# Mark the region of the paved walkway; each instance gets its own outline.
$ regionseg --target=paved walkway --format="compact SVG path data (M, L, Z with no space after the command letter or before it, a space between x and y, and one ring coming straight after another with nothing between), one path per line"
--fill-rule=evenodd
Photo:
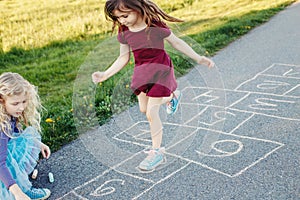
M217 64L217 68L211 70L198 66L187 75L179 80L179 86L184 94L179 111L174 118L169 117L162 111L161 115L164 123L164 144L166 148L168 162L153 173L141 173L135 167L144 157L141 149L150 144L149 129L144 116L140 114L137 107L132 107L103 126L84 135L79 139L64 147L40 166L40 174L37 182L51 189L53 193L50 199L75 200L92 199L157 199L161 200L178 199L227 200L231 199L242 200L295 200L300 199L300 141L299 137L300 103L300 3L296 3L278 14L267 23L257 28L219 52L213 59ZM52 185L47 180L48 170L54 173L55 181Z

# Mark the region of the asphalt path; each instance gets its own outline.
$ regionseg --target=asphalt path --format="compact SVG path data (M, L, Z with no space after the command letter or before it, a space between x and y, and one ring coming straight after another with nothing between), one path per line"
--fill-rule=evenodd
M295 200L300 199L300 141L299 137L300 103L300 3L295 3L275 16L268 22L254 29L219 52L213 58L218 67L209 70L202 66L197 66L187 75L178 79L179 87L183 93L180 109L174 116L166 116L164 109L160 110L164 127L164 139L163 144L166 148L167 162L152 173L144 173L135 168L144 157L143 149L150 145L149 128L145 116L141 115L136 105L122 113L114 116L111 121L84 134L52 155L48 161L42 161L39 167L40 174L33 184L51 189L52 193L50 199L72 200L95 199L162 199L245 200ZM48 172L53 172L55 180L53 184L48 181Z

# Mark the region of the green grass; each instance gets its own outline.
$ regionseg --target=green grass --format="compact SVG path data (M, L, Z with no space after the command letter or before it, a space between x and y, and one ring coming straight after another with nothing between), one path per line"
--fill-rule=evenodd
M93 50L111 34L111 24L104 19L103 12L103 7L105 0L52 0L48 1L32 0L13 0L9 1L0 1L1 15L0 43L2 47L0 51L0 72L11 71L20 73L31 82L38 86L43 104L47 110L43 114L43 139L54 151L76 138L78 134L75 124L79 122L74 121L73 114L79 112L72 109L75 104L72 100L75 81L81 68ZM210 56L253 28L267 21L274 15L296 0L175 0L171 2L167 0L155 1L165 10L172 15L185 20L185 22L170 25L178 32L184 34L201 45L200 53ZM87 98L84 94L91 91L82 92L82 106L96 110L97 123L103 124L110 118L112 114L121 111L118 105L119 99L111 99L112 93L117 83L124 86L127 92L129 81L122 79L122 83L118 82L126 71L132 69L132 62L129 67L125 68L122 72L104 83L96 89L95 101ZM182 57L175 53L171 53L178 76L185 74L191 66L186 64ZM89 112L80 113L80 123L84 123L90 121ZM134 97L127 99L129 107L134 101ZM56 121L52 123L44 122L48 117ZM98 63L94 63L94 69ZM114 108L111 107L114 100ZM89 69L87 73L93 70Z

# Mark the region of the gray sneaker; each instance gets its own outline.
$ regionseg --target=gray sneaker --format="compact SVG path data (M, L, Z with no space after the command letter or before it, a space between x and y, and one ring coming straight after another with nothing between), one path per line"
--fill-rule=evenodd
M143 170L144 171L151 171L153 170L165 161L165 158L164 153L165 149L163 148L159 148L161 149L152 149L148 151L145 151L146 155L147 153L148 155L139 165L139 169Z
M31 189L24 193L32 200L44 200L48 198L51 194L51 191L49 189L41 188L34 188L32 187Z

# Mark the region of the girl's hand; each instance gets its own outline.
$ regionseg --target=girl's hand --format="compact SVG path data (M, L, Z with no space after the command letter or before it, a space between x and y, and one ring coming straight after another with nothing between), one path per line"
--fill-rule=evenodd
M92 75L92 81L96 84L97 83L102 82L106 80L105 77L105 72L100 72L99 70L98 72L94 72Z
M41 152L44 158L48 159L50 157L51 153L50 148L46 145L43 143L41 143Z
M202 55L200 60L198 60L198 64L200 64L208 66L210 68L214 66L215 64L212 60L204 56L203 57Z

